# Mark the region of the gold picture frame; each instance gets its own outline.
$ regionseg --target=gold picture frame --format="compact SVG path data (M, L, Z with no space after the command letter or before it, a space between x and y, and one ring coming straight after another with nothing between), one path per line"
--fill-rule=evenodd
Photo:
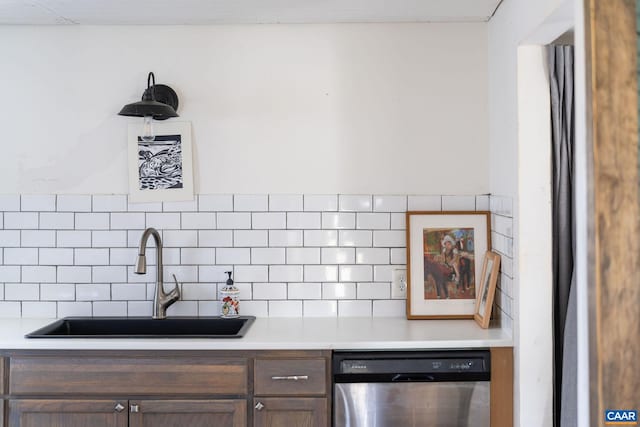
M406 213L407 253L407 319L473 319L476 297L476 277L481 277L481 266L479 261L490 248L490 213L486 211L410 211Z
M488 251L485 255L482 270L481 281L475 307L474 318L480 327L485 329L489 326L491 314L500 267L500 257L496 252Z

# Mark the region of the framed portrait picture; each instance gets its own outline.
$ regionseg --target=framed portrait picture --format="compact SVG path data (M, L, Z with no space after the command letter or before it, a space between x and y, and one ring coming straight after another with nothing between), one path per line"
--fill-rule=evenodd
M474 313L479 279L482 272L482 258L491 246L490 241L490 212L410 212L406 213L407 233L407 318L415 319L474 318Z
M191 124L187 122L154 122L155 138L151 141L144 141L141 137L143 128L142 124L130 124L128 130L129 185L130 201L135 202L179 201L192 200L194 196L193 185L192 151L191 136Z
M500 265L500 256L494 252L489 251L485 255L482 268L481 279L478 285L478 289L474 315L476 322L483 328L488 328L490 320L492 307L496 288Z

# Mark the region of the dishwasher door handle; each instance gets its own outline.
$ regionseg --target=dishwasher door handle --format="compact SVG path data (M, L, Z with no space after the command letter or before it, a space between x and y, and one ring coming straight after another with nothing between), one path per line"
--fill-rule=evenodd
M414 374L397 374L392 377L391 382L400 382L421 381L435 381L435 377L430 374L412 373Z

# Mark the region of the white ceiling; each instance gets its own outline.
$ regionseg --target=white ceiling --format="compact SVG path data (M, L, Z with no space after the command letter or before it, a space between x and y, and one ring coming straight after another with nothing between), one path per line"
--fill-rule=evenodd
M246 23L323 23L346 22L451 22L488 21L502 0L0 0L0 24L160 24L223 24Z

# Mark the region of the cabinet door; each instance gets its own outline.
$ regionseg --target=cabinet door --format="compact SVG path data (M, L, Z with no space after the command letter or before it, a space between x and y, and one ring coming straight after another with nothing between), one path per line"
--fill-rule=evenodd
M88 427L127 427L128 422L127 401L107 400L55 400L33 399L22 399L20 400L10 400L8 404L8 416L9 422L8 427Z
M328 427L328 411L326 398L256 398L254 401L254 427Z
M246 401L238 399L221 399L219 400L142 400L130 401L130 427L246 427Z

